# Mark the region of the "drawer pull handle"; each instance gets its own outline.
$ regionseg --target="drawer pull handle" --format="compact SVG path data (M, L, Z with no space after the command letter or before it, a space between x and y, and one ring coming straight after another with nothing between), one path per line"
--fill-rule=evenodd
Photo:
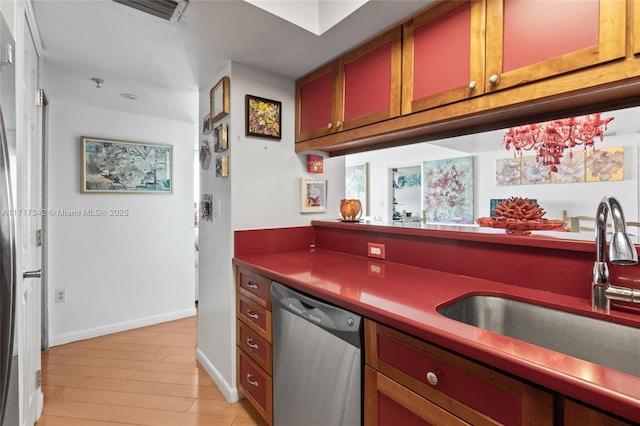
M247 373L246 378L247 382L252 385L256 387L260 386L259 385L258 381L254 380L252 380L252 376L253 377L251 373Z
M427 378L428 383L432 385L432 386L436 386L438 383L439 379L437 374L433 372L428 372L426 376Z
M258 289L258 285L250 281L245 285L249 288L254 289Z
M247 338L246 341L247 346L253 349L258 349L259 347L259 345L255 343L253 343L253 339L251 338Z
M260 318L258 314L253 312L252 310L248 309L247 308L246 313L249 318L256 319Z

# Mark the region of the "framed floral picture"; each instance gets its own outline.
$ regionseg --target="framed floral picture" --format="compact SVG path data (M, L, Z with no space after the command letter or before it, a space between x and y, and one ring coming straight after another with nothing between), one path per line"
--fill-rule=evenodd
M81 193L172 193L172 146L83 136L81 140Z
M463 224L474 224L474 160L472 156L442 160L428 161L423 163L424 208L427 222L438 223Z
M281 102L250 95L246 95L246 136L251 136L275 139L281 140Z
M327 194L327 180L318 180L306 178L300 178L300 213L317 212L326 212Z

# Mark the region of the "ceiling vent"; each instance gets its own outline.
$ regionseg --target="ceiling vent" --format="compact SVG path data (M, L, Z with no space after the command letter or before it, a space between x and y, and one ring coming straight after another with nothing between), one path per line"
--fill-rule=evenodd
M188 3L188 0L113 0L113 1L166 20L172 22L178 21L185 9Z

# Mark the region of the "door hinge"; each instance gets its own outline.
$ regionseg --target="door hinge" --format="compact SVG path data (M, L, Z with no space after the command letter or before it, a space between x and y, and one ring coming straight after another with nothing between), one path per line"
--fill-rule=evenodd
M37 370L35 373L35 387L40 389L42 380L41 374L41 370Z
M44 90L42 89L37 89L36 94L36 106L40 107L44 105Z
M37 231L36 229L36 239L35 243L37 247L41 247L43 244L43 231L42 229L38 229Z

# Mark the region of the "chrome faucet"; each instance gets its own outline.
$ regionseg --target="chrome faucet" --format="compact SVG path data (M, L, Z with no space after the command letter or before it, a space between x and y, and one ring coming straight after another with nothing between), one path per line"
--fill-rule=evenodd
M637 251L626 232L626 227L622 208L617 199L611 196L605 196L599 203L596 214L595 236L596 250L596 259L593 269L592 292L592 309L608 313L610 309L610 300L617 300L640 303L640 290L612 285L609 280L609 273L605 251L606 241L607 217L611 213L613 232L609 248L608 261L618 265L632 265L638 263Z

